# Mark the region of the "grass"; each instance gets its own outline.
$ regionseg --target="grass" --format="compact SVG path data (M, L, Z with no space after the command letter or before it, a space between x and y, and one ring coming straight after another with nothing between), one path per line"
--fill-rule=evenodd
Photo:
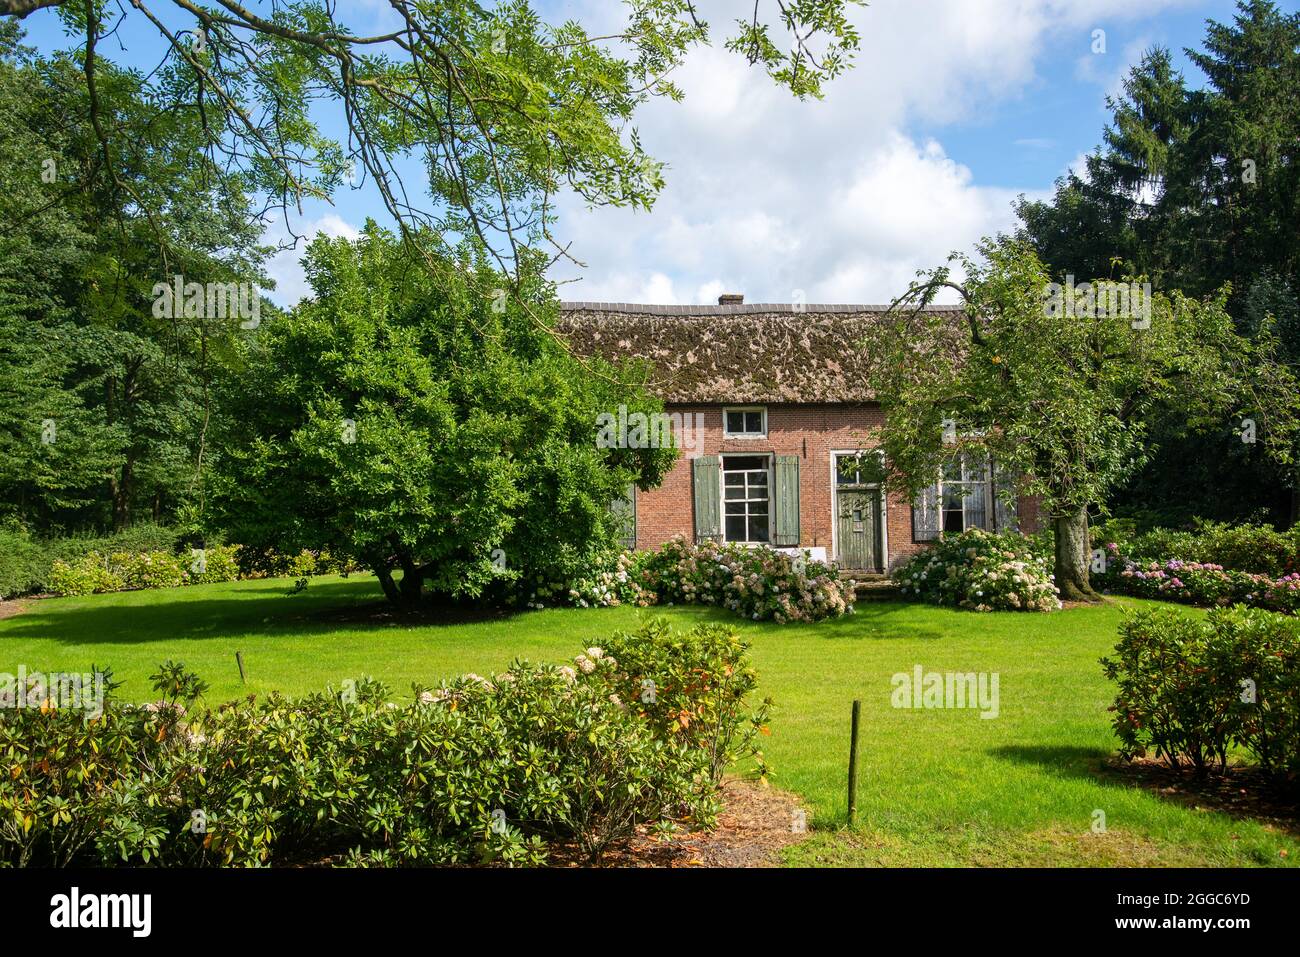
M732 622L751 640L764 691L776 700L771 736L763 742L778 785L802 796L814 834L786 852L788 863L804 865L1133 865L1170 866L1288 865L1300 860L1300 842L1267 824L1195 807L1132 785L1102 767L1116 747L1106 708L1113 694L1096 661L1112 647L1124 607L1141 603L1127 600L1048 615L1001 613L980 615L896 602L866 603L850 617L807 627L748 623L711 608L654 608L682 627L708 620ZM119 694L138 701L151 698L148 676L162 659L180 659L211 683L211 701L276 690L298 694L369 673L403 693L412 681L427 683L468 670L487 675L517 657L560 662L615 630L633 628L648 611L626 608L591 610L555 609L480 620L411 626L356 619L377 598L376 584L366 578L318 580L303 595L287 596L285 581L264 581L32 602L24 613L0 621L0 670L86 670L90 664L110 665L125 683ZM984 721L975 710L910 710L891 707L891 676L920 664L926 671L998 673L1000 716ZM843 828L850 702L862 701L858 826ZM233 655L241 650L250 673L242 686ZM1097 810L1105 813L1106 833L1090 830Z

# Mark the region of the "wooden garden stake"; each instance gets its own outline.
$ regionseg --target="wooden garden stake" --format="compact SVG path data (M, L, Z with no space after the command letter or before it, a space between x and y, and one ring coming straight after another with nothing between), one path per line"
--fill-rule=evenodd
M857 810L856 801L857 777L857 758L860 716L860 700L854 700L852 705L851 736L848 777L848 822L851 827L856 823Z
M237 651L235 655L241 678L241 684L246 684L246 677L245 668L242 656L242 652ZM856 739L856 723L855 725L855 741Z

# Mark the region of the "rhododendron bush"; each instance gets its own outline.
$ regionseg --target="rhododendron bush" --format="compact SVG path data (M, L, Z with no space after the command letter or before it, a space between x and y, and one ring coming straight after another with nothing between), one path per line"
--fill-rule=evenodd
M682 634L653 621L634 634L620 634L560 667L516 662L498 675L464 675L434 688L417 686L404 702L394 702L387 687L367 678L302 698L252 696L213 708L203 701L204 684L180 665L167 663L153 679L162 700L143 706L117 702L110 673L98 672L107 695L96 714L59 698L33 678L22 688L0 686L0 750L7 758L0 784L0 866L128 865L239 866L322 863L361 866L544 862L557 846L575 850L591 860L644 825L662 833L714 824L722 771L751 755L763 762L754 742L766 728L767 703L752 704L756 680L745 644L728 629L708 624Z
M957 535L944 538L897 569L893 576L903 596L939 605L950 605L977 611L1011 610L1034 611L1052 611L1061 608L1061 604L1049 566L1050 559L1034 540L1015 533L998 535L975 529Z
M1113 725L1123 758L1154 756L1176 766L1189 765L1202 774L1214 766L1226 771L1234 746L1246 749L1265 772L1294 788L1300 781L1300 621L1266 611L1238 607L1212 610L1204 617L1193 617L1168 607L1143 610L1125 618L1114 653L1101 661L1107 678L1117 683Z

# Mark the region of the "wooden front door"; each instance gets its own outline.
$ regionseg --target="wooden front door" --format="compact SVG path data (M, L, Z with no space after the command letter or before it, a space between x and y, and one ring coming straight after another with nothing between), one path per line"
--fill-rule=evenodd
M854 570L879 571L882 567L880 552L879 492L872 490L851 490L839 489L837 493L838 525L837 532L837 562L841 567Z

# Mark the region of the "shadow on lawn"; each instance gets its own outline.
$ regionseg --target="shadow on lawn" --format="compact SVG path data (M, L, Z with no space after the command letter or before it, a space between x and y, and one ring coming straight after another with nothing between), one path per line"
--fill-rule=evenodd
M918 624L913 613L917 606L906 601L877 599L855 603L853 615L822 621L808 627L816 628L818 637L834 640L852 640L856 641L889 639L898 640L936 640L950 636L951 632L938 627Z
M312 584L301 594L289 594L290 579L274 579L247 585L227 597L196 597L196 589L182 588L146 592L149 600L124 604L94 604L72 608L65 602L31 601L23 612L5 622L1 636L9 638L36 638L71 644L139 644L180 639L233 638L283 629L326 636L340 632L376 631L393 627L447 627L472 622L505 620L518 613L460 608L436 608L410 615L394 614L373 581L335 581Z
M1300 809L1296 792L1281 789L1255 768L1230 766L1228 774L1208 774L1199 778L1189 769L1175 769L1154 760L1123 761L1104 749L1072 746L1006 746L991 750L993 756L1024 764L1032 764L1063 776L1085 779L1108 788L1145 791L1160 800L1194 809L1210 809L1238 819L1272 824L1294 837L1300 837Z

